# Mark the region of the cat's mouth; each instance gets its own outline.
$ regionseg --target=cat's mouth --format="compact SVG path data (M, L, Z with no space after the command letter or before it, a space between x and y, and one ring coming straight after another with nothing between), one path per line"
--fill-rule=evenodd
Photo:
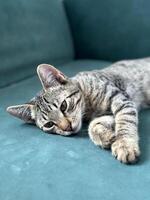
M57 133L63 136L69 136L77 134L77 131L78 133L81 127L82 123L81 121L79 122L78 123L78 124L74 126L72 126L72 130L59 133Z

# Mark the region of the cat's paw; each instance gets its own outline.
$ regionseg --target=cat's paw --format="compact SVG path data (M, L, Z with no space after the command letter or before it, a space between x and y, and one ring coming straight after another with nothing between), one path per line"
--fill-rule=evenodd
M94 144L103 148L107 148L106 149L110 148L110 147L113 142L115 138L115 135L112 129L110 128L108 128L101 124L100 123L92 122L89 127L89 135L91 140L92 140Z
M140 152L138 142L130 138L120 138L118 139L113 143L111 147L112 153L112 155L116 157L120 162L128 164L126 163L135 163L137 160L140 154Z

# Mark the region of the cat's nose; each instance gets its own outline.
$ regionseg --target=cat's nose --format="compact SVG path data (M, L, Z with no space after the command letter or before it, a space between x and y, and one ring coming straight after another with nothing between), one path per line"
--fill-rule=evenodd
M59 123L59 127L64 131L72 131L72 127L71 122L67 121L69 120L64 119L60 121L62 122Z
M72 131L72 128L71 123L69 123L65 130L66 131Z

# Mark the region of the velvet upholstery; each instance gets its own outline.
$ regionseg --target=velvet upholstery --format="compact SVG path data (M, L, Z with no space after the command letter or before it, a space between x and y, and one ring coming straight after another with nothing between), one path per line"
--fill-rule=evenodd
M140 131L141 139L140 143L142 154L140 162L136 165L131 166L121 164L111 156L110 151L103 150L95 146L88 137L87 132L87 124L85 124L80 132L76 136L68 137L44 133L34 126L25 124L21 121L12 117L4 111L8 105L19 103L23 103L33 96L36 92L40 90L41 86L37 76L35 76L0 90L0 110L1 114L0 143L0 199L5 200L9 199L13 200L18 199L27 200L46 200L50 199L57 200L63 200L67 199L72 200L81 200L100 199L111 200L115 199L130 200L136 199L137 200L149 200L149 191L150 175L149 171L150 165L150 136L149 132L150 126L150 111L145 111L140 114ZM90 70L94 68L100 69L110 64L109 62L89 60L77 60L57 67L70 76L82 70Z
M96 69L101 69L111 64L109 61L127 58L150 56L150 5L149 1L143 0L128 0L124 1L114 0L115 1L107 0L33 0L27 1L23 0L5 1L0 0L0 200L14 200L18 199L25 200L112 200L150 200L150 194L149 190L150 180L150 110L142 111L139 116L140 120L139 126L141 154L140 161L135 165L124 165L113 158L110 151L103 150L93 144L90 140L87 133L87 124L84 124L80 132L75 136L67 137L51 134L46 134L34 126L25 124L21 121L9 115L6 111L6 107L11 105L24 103L34 96L41 89L41 85L36 74L36 65L43 63L48 63L53 64L69 76L73 76L80 71Z
M70 33L68 22L62 1L58 0L33 0L29 1L23 0L17 0L13 1L9 0L6 1L0 0L0 87L7 85L11 83L19 80L26 77L31 76L36 69L37 64L44 62L59 63L65 62L72 59L74 55L72 43L72 39Z
M141 57L145 57L150 55L150 25L150 11L149 13L150 5L150 1L144 0L127 0L123 1L117 0L114 1L110 0L95 0L97 1L89 0L65 0L65 4L66 10L70 24L74 41L76 56L76 58L85 58L102 59L114 61L123 59Z

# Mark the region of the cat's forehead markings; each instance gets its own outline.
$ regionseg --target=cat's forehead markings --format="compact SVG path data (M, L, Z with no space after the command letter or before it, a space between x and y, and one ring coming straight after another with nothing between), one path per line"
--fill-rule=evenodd
M58 108L57 104L53 102L54 103L52 103L55 108Z
M45 92L45 97L53 99L55 99L61 96L61 95L65 95L66 91L64 90L54 90L50 91L49 90L46 94Z

